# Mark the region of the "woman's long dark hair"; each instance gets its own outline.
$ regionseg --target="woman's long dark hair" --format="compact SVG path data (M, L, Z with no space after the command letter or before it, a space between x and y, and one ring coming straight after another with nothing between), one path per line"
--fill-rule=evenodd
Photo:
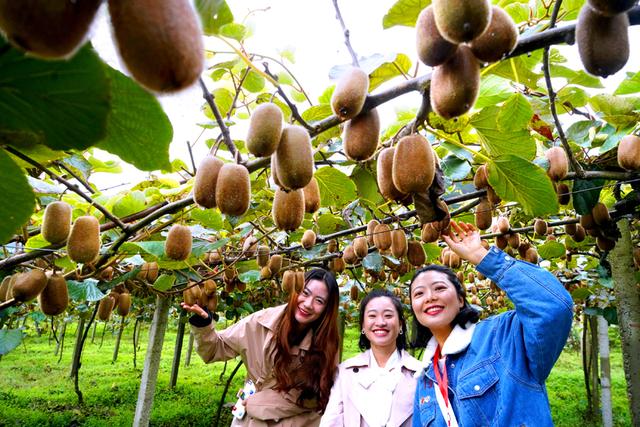
M366 306L373 298L386 297L391 300L396 310L400 326L400 332L396 339L396 347L399 352L407 348L407 343L406 339L407 331L405 318L401 301L392 293L384 289L374 289L364 297L360 304L359 313L359 327L362 332ZM370 341L363 332L362 334L361 332L359 340L359 348L363 351L371 347Z
M435 264L431 264L416 270L410 282L409 295L412 300L411 287L420 274L430 271L436 271L444 274L450 282L454 285L457 295L462 298L464 304L456 316L451 323L452 328L458 325L465 329L468 322L475 323L479 320L479 312L470 305L466 299L466 292L455 273L447 267ZM412 348L425 348L432 336L432 332L426 327L419 323L414 311L412 309L412 321L413 331L410 344Z
M316 407L309 408L323 411L327 405L337 369L339 345L338 317L339 289L337 282L332 273L323 269L317 268L305 272L305 286L311 280L319 280L326 284L328 291L328 296L323 314L310 326L313 330L313 342L303 359L300 367L292 371L291 367L294 358L291 354L291 347L298 343L293 342L299 335L295 313L297 306L298 293L292 291L289 301L274 337L275 344L273 348L274 362L274 374L277 384L277 389L281 391L288 391L294 389L302 390L297 405L308 408L308 402L317 402Z

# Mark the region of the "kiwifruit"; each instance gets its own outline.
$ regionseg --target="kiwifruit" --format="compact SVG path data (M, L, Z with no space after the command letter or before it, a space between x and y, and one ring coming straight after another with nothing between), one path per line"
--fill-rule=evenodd
M484 165L479 166L476 171L474 175L473 181L475 188L479 190L485 188L489 185L488 182L488 178L485 163Z
M301 293L304 288L304 279L305 281L304 275L304 271L296 271L295 274L295 289L296 293Z
M440 231L435 228L433 223L425 223L422 228L421 233L421 240L426 243L436 242L440 236Z
M585 230L595 228L596 224L591 213L583 215L580 216L580 224Z
M530 247L531 249L531 244L525 241L521 241L520 244L517 249L519 254L521 258L525 258L526 256L526 252Z
M107 297L102 298L99 303L97 315L98 319L104 321L108 321L115 305L115 301L113 297L109 296L105 296Z
M215 193L216 195L216 186L220 170L224 163L218 158L212 155L206 155L201 161L195 175L195 180L193 188L194 201L199 205L206 208L212 208L216 206Z
M216 293L217 291L217 285L215 281L211 279L206 279L202 284L204 292L206 296L210 296Z
M332 239L327 242L327 253L334 253L338 251L338 247L337 242L335 239Z
M37 297L47 284L47 278L44 272L40 270L30 270L30 271L17 274L11 287L11 298L14 298L18 302L27 302Z
M223 276L223 280L226 284L227 283L235 282L238 276L238 272L236 267L230 266L228 266L228 267L224 269Z
M485 249L489 250L490 248L490 246L487 240L486 239L483 239L481 240L481 244Z
M388 147L381 150L378 154L377 161L376 178L379 190L382 195L386 200L393 201L399 201L407 196L398 189L393 182L393 162L395 150L395 147Z
M0 0L0 28L10 42L35 56L46 58L59 58L71 56L84 40L102 0L69 1L65 0L24 0L20 1L6 0Z
M605 225L611 221L611 217L609 213L608 208L602 203L598 201L592 209L592 213L593 219L596 224L601 226Z
M386 224L383 223L376 226L374 230L374 244L376 248L380 251L385 251L390 248L392 243L390 227Z
M265 245L259 245L257 249L256 260L257 258L257 264L261 267L263 267L267 265L269 261L269 257L270 251L269 247Z
M302 237L301 241L301 245L307 250L311 248L315 245L316 241L316 233L312 230L305 230Z
M66 240L70 232L72 215L72 208L68 203L60 201L55 201L46 206L44 213L41 230L42 235L45 240L53 244L61 243Z
M10 296L9 289L9 285L12 279L12 275L10 275L4 277L1 284L0 285L0 302L2 302L6 301L8 296Z
M251 186L249 173L246 167L238 164L226 163L220 169L216 186L216 204L220 211L226 215L237 216L243 215L248 209L251 197Z
M511 227L510 226L509 220L508 218L504 216L500 216L497 220L496 227L497 227L497 231L504 234L508 233Z
M278 188L275 193L272 209L272 217L275 224L278 229L286 231L292 231L296 229L301 225L304 218L304 194L302 189L287 191Z
M374 240L374 231L376 226L380 224L376 219L371 219L367 224L366 234L367 242L369 246L373 246L375 245Z
M192 238L191 229L185 225L175 224L169 230L165 243L165 255L169 258L175 260L185 260L190 256L192 247Z
M403 193L417 193L426 192L431 185L434 178L436 165L435 158L436 156L429 142L426 138L419 134L413 134L401 138L396 146L393 158L392 177L393 183L398 190Z
M202 73L204 62L204 49L199 20L189 2L184 0L169 0L158 2L151 0L108 0L109 12L114 37L121 57L134 79L149 89L160 92L171 92L183 89L194 83Z
M518 30L514 21L508 13L498 6L492 5L492 10L490 23L486 30L472 41L469 46L476 57L481 61L490 63L498 61L513 50L517 44L518 36Z
M329 268L330 268L332 272L338 274L344 271L346 267L346 264L343 258L339 257L338 258L334 258L330 260L329 264Z
M234 291L236 287L236 281L234 280L229 281L223 279L225 286L224 290L226 293L230 293Z
M559 204L564 205L565 205L569 204L571 197L571 193L567 184L563 183L558 183L556 187L556 190Z
M481 197L478 205L475 210L475 223L477 228L481 230L486 230L491 226L492 220L492 205L486 197Z
M508 241L506 236L504 235L499 235L495 237L495 242L497 247L503 250L508 246Z
M270 161L271 177L275 185L281 188L283 188L283 186L280 181L277 175L277 157L275 153L270 156Z
M599 236L597 237L596 238L596 243L598 248L602 251L610 251L614 249L616 242L603 236Z
M353 239L352 244L354 251L355 255L360 259L367 257L369 247L368 246L367 238L364 236L358 236Z
M472 51L466 46L459 46L454 55L441 65L435 68L432 75L430 95L431 105L436 113L447 120L461 115L469 111L474 105L479 92L480 78L480 66Z
M588 3L594 10L603 15L610 16L616 15L625 12L631 8L636 4L637 0L588 0Z
M212 313L216 311L218 303L218 298L217 294L213 294L213 295L206 297L206 306L208 310Z
M407 244L407 259L412 266L418 267L422 266L426 261L426 255L424 249L422 245L419 241L411 239Z
M400 229L396 229L391 232L392 243L391 246L391 251L392 255L398 259L404 257L407 253L408 248L407 245L407 239L406 235L404 231Z
M258 247L258 241L256 237L252 235L248 235L244 240L242 244L242 254L247 257L251 257L256 256Z
M576 232L572 235L572 239L576 242L582 242L586 237L586 232L583 226L577 223Z
M416 45L418 58L426 65L431 66L437 66L443 63L454 54L458 44L447 41L439 32L436 25L433 10L433 6L429 5L420 12L415 25L416 33Z
M620 140L617 151L617 160L620 167L627 170L640 170L640 137L632 134L624 137Z
M89 263L95 260L99 254L100 248L100 226L98 220L92 215L78 217L75 221L71 229L67 242L67 250L69 258L73 261L79 263Z
M350 291L350 297L351 301L356 302L358 302L359 291L357 286L355 284L351 286Z
M137 276L138 279L152 283L156 280L158 276L159 268L157 262L145 262L140 266L140 270Z
M126 292L128 293L121 293L119 299L117 309L118 314L123 317L126 317L130 311L131 305L131 297L130 293Z
M113 278L114 272L114 268L111 266L109 266L105 268L99 273L99 276L100 280L107 281L111 281Z
M310 182L313 175L313 168L314 164L311 143L309 133L303 127L296 125L290 125L283 129L278 147L275 153L276 157L275 163L277 176L279 181L284 188L294 190L303 188Z
M489 0L433 0L434 14L436 25L442 36L447 40L453 43L459 43L468 42L479 36L486 30L490 23L492 10Z
M283 273L283 275L281 284L281 288L285 293L290 294L294 291L296 278L295 277L295 272L292 270L288 270Z
M346 264L351 265L352 265L358 262L358 258L352 245L347 245L344 249L342 258Z
M502 201L501 200L500 196L497 194L492 186L488 185L486 188L487 194L487 198L491 204L493 206L498 204Z
M464 284L464 273L462 271L458 271L457 273L456 271L456 276L461 284Z
M362 112L347 122L344 129L343 146L345 154L349 159L357 161L365 161L372 157L377 149L380 130L380 123L379 114L375 108L370 110Z
M270 257L268 266L272 273L274 275L278 274L280 270L282 267L282 255L278 254L275 254Z
M283 124L283 115L281 110L275 103L262 103L255 108L251 116L246 141L246 146L250 153L258 157L266 157L272 155L276 150L280 140Z
M310 181L303 189L305 204L305 213L313 213L319 210L321 203L321 198L318 183L315 177L312 177Z
M512 233L507 236L507 240L510 247L516 249L519 247L520 243L520 238L519 233Z
M534 232L538 235L544 235L547 233L548 227L547 222L541 219L536 219L534 223Z
M606 77L622 69L627 62L630 50L628 34L629 22L627 14L623 13L611 16L605 16L597 12L585 3L580 11L576 25L575 34L575 39L578 45L578 51L583 65L588 73L598 76Z
M448 260L448 264L450 268L455 269L459 268L461 265L461 259L458 254L452 251L449 252Z
M332 109L335 115L342 120L351 119L360 113L365 102L369 86L369 78L366 72L359 68L355 67L351 67L343 73L337 83L332 95L331 102Z
M260 272L260 280L264 280L269 279L272 277L272 273L268 266L264 265L266 266L261 267Z
M552 147L544 154L549 163L549 167L547 171L547 175L554 181L558 181L566 177L568 170L568 161L566 153L562 147Z
M564 227L566 233L571 236L575 235L577 228L577 224L575 223L568 223L570 224L565 224Z

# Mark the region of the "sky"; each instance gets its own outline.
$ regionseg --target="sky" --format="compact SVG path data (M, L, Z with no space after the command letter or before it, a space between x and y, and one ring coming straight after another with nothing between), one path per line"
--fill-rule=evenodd
M329 71L335 65L351 63L351 57L344 43L345 38L335 12L333 0L248 0L236 1L228 0L236 20L252 28L254 33L247 41L245 46L249 52L279 57L278 50L290 48L295 52L295 63L287 65L305 89L314 103L326 87L333 83L329 78ZM349 29L351 45L358 55L364 57L377 53L405 53L416 63L414 28L396 26L383 31L382 18L396 0L337 0L345 25ZM197 123L207 121L201 112L203 102L201 90L197 84L179 93L158 98L174 126L174 139L170 149L170 159L180 158L189 164L186 141L194 142L202 132ZM101 57L112 66L126 73L113 44L106 10L104 6L92 31L92 40ZM379 107L384 128L386 118L394 117L396 109L417 108L420 103L419 95L414 93L405 95ZM204 141L217 135L217 130L206 131L194 148L196 161L207 152ZM139 182L146 174L138 171L123 162L123 181ZM576 46L560 46L561 52L570 59L576 69L581 69ZM92 179L100 188L111 186L114 180L113 175L100 173ZM632 48L627 70L640 70L640 52ZM613 90L625 76L622 71L604 81L605 85ZM213 38L207 38L205 45L211 49L229 51L228 47ZM244 127L232 128L232 137L244 139ZM640 28L633 27L629 40L640 40ZM212 63L228 60L231 56L219 55L212 59ZM421 64L418 75L428 72L429 68ZM214 82L205 80L210 88L214 88ZM271 66L272 71L281 71L275 66Z

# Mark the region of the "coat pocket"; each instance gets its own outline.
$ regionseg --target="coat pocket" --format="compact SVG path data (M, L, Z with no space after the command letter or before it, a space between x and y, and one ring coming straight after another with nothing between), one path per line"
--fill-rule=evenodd
M419 398L419 414L413 414L413 426L417 425L416 422L416 418L420 420L419 426L424 427L431 426L435 419L436 415L436 401L435 396L428 395L424 395Z
M491 364L486 364L466 374L458 379L457 394L462 406L464 406L464 412L470 415L477 420L482 420L482 425L489 425L491 420L495 420L499 410L497 404L499 393L499 377L493 365Z

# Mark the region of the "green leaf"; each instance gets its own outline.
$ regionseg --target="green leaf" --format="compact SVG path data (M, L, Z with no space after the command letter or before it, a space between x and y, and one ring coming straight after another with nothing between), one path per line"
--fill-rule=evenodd
M605 179L599 179L587 180L575 179L572 188L572 195L573 205L577 213L581 215L585 215L590 214L592 209L598 201L600 196L600 192L605 182Z
M569 111L568 107L578 108L586 105L589 100L589 96L587 92L583 89L578 87L572 86L566 86L557 91L556 105L558 110L561 114L563 110Z
M575 301L583 301L587 299L592 293L590 289L588 288L576 288L575 290L571 292L572 299Z
M591 98L589 102L594 111L606 121L616 126L631 126L640 121L640 96L619 96L604 94L600 94Z
M106 73L106 68L94 50L88 44L77 52L71 59L63 61L48 61L31 58L11 47L0 36L0 50L8 50L0 56L0 139L19 148L35 142L44 144L53 149L59 150L74 149L82 150L94 145L105 136L110 104L109 80Z
M244 283L248 284L252 284L256 282L260 281L260 271L258 270L249 270L238 275L239 280Z
M219 230L223 228L223 221L221 213L216 208L208 209L200 209L196 208L190 212L191 218L199 222L203 226L209 229Z
M629 123L630 126L625 126L617 128L609 124L605 125L603 129L601 129L598 135L598 139L599 138L606 134L606 138L602 145L599 149L600 153L604 153L610 150L615 147L617 147L621 139L631 133L635 123Z
M583 147L590 147L590 139L591 141L590 133L591 129L601 126L601 122L588 120L574 122L565 132L566 136L568 140L574 142L574 143Z
M243 87L247 89L250 92L255 93L259 93L264 89L265 85L265 79L260 75L251 69L248 73L243 83Z
M514 129L509 132L503 132L498 128L497 119L501 111L500 107L492 106L483 109L471 117L471 124L476 130L487 152L493 157L512 154L527 159L533 159L536 153L536 147L535 142L527 128L518 130Z
M503 200L519 202L526 215L539 216L557 213L559 207L556 193L550 180L544 170L527 159L514 155L503 155L491 160L488 164L489 170L489 183Z
M533 115L533 108L525 96L520 93L516 93L509 98L500 109L497 120L498 128L504 132L508 132L526 129Z
M300 115L307 123L312 124L320 121L329 117L333 114L330 104L318 104L307 109Z
M400 53L402 54L397 54L393 60L386 62L382 64L372 72L369 74L369 91L373 91L382 84L398 76L406 75L410 70L412 65L411 61L407 55Z
M169 119L156 98L128 77L111 67L107 67L108 75L111 80L111 92L112 106L107 125L107 137L98 143L97 147L116 155L137 168L145 171L170 169L169 152L169 146L173 138L173 129Z
M343 219L339 216L327 213L326 213L319 216L317 222L319 234L324 235L331 234L333 233L347 228L345 223Z
M537 247L538 253L542 258L547 260L560 257L565 255L566 251L565 247L562 243L555 241L549 241Z
M451 180L462 180L468 175L471 170L471 166L468 162L457 157L458 156L449 155L442 160L440 164L442 169L445 176Z
M428 243L426 244L422 244L425 251L426 256L428 262L436 262L440 256L443 248L433 243Z
M246 37L247 33L247 29L244 25L237 23L227 23L229 24L222 25L219 29L219 35L226 37L231 38L239 42L240 42Z
M366 257L362 259L362 265L365 269L374 271L378 272L383 269L382 257L378 251L370 252Z
M146 205L145 194L141 191L137 190L135 191L130 191L126 193L114 204L113 209L113 213L118 217L124 217L141 211L145 209Z
M356 166L351 174L351 178L356 185L358 194L360 198L368 201L377 205L383 205L384 201L378 190L376 178L375 174L359 165Z
M175 282L176 278L174 274L161 274L156 280L153 285L154 288L162 292L167 291L172 288Z
M0 192L3 196L0 206L0 243L3 243L10 239L16 230L28 222L30 217L34 210L35 204L35 195L22 169L17 166L9 157L4 150L0 150Z
M627 73L627 78L621 82L617 89L615 90L614 95L622 95L640 92L640 72L636 72L635 74Z
M145 252L158 258L164 256L164 241L146 241L144 242L127 242L123 244L120 248L119 252L124 254L133 255L137 254L141 251Z
M569 85L577 85L592 88L603 88L601 80L597 77L591 75L582 70L576 71L566 66L554 64L550 66L552 77L561 77L566 78Z
M223 88L217 88L211 93L214 98L214 102L222 117L226 117L233 105L233 101L234 97L232 93L227 89ZM214 121L216 120L214 115L209 105L206 105L204 109L204 114L210 119ZM217 125L217 121L215 124Z
M0 332L0 356L8 353L17 347L21 343L23 336L22 330L18 329L2 329Z
M195 5L198 13L199 13L202 25L205 35L215 35L219 33L221 27L226 24L233 22L234 18L230 9L225 0L195 0Z
M332 206L339 209L345 206L357 198L356 186L350 178L342 172L335 168L329 167L322 167L317 170L314 175L318 183L321 196L321 206L325 207Z
M495 75L499 76L517 83L522 84L533 89L538 88L538 81L544 76L541 74L533 71L538 65L541 60L541 53L533 52L530 57L520 56L514 58L510 58L500 62L494 67L490 69L489 73Z
M523 22L528 21L529 17L530 11L528 4L520 2L516 2L514 3L510 3L502 8L515 20L513 21L517 24Z
M508 80L498 76L492 75L484 76L481 81L478 98L475 104L475 108L480 109L488 106L492 106L508 99L512 96L513 92Z
M388 11L386 15L383 18L383 30L397 25L403 26L414 27L418 16L422 9L431 4L431 0L398 0Z
M70 299L77 302L82 302L86 301L90 302L102 300L106 295L97 287L98 281L90 278L80 282L72 280L67 280L68 291Z

